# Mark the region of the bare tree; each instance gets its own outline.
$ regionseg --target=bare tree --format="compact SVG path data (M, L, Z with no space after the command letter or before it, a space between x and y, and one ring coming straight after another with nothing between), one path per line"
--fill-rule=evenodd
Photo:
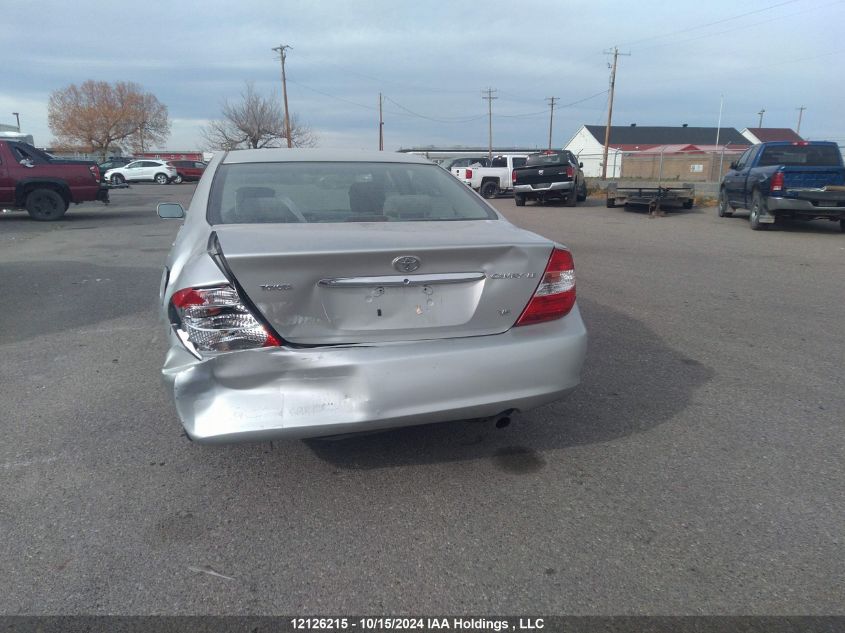
M167 107L159 102L157 98L150 93L141 94L135 122L137 129L127 140L132 151L138 153L146 152L151 146L163 144L170 135L170 124Z
M219 149L228 150L242 148L256 148L279 147L287 144L286 139L283 111L279 102L274 96L266 98L257 93L252 82L247 82L240 99L237 103L224 102L222 108L222 119L210 122L201 132L210 149ZM300 123L296 114L290 116L291 124L291 140L294 147L311 147L316 145L317 138L308 125Z
M51 130L56 137L55 144L60 147L74 147L105 156L111 151L127 147L138 148L138 142L131 137L140 137L143 130L144 140L141 144L162 143L169 136L170 128L166 106L162 105L153 94L144 92L141 86L132 82L117 82L113 84L89 80L78 86L72 84L51 94L48 107L48 122Z

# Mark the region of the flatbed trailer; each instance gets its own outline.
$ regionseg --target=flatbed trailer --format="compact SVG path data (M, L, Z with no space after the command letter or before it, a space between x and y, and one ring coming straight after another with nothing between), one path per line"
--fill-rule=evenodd
M618 183L609 183L606 194L606 207L611 208L628 205L641 205L648 206L650 211L660 210L664 205L675 206L680 206L685 209L692 208L695 194L694 185L686 183L673 187L662 186L650 187L620 187Z

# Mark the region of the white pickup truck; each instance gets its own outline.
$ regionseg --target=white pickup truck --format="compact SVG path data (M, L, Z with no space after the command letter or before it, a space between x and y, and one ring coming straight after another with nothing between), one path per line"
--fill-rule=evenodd
M485 198L493 198L502 193L511 193L513 188L512 179L512 169L526 165L527 155L514 155L508 154L493 157L490 167L476 166L452 168L453 175L465 184L481 194Z

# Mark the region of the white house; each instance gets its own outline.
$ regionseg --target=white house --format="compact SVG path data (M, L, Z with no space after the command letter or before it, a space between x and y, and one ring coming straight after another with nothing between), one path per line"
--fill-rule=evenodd
M717 137L721 146L746 146L750 143L734 128L689 127L685 125L677 127L663 126L638 126L634 124L628 126L611 126L608 154L607 178L621 177L623 155L630 153L647 151L659 146L715 145ZM605 134L606 126L596 125L582 125L564 148L574 153L584 165L583 170L586 177L601 177Z

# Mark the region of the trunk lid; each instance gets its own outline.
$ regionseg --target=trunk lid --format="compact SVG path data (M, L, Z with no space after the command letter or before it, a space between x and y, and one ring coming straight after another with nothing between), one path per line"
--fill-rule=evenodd
M515 185L530 185L537 188L547 188L551 183L555 183L571 181L571 177L567 175L567 165L550 165L552 166L533 167L521 167L514 170L516 177Z
M485 335L504 332L514 324L542 278L553 244L546 239L517 228L503 220L422 222L226 225L215 225L219 248L235 278L254 305L285 340L298 344L314 345L403 341ZM411 269L415 261L396 258L416 258L419 268L403 271L403 262Z

